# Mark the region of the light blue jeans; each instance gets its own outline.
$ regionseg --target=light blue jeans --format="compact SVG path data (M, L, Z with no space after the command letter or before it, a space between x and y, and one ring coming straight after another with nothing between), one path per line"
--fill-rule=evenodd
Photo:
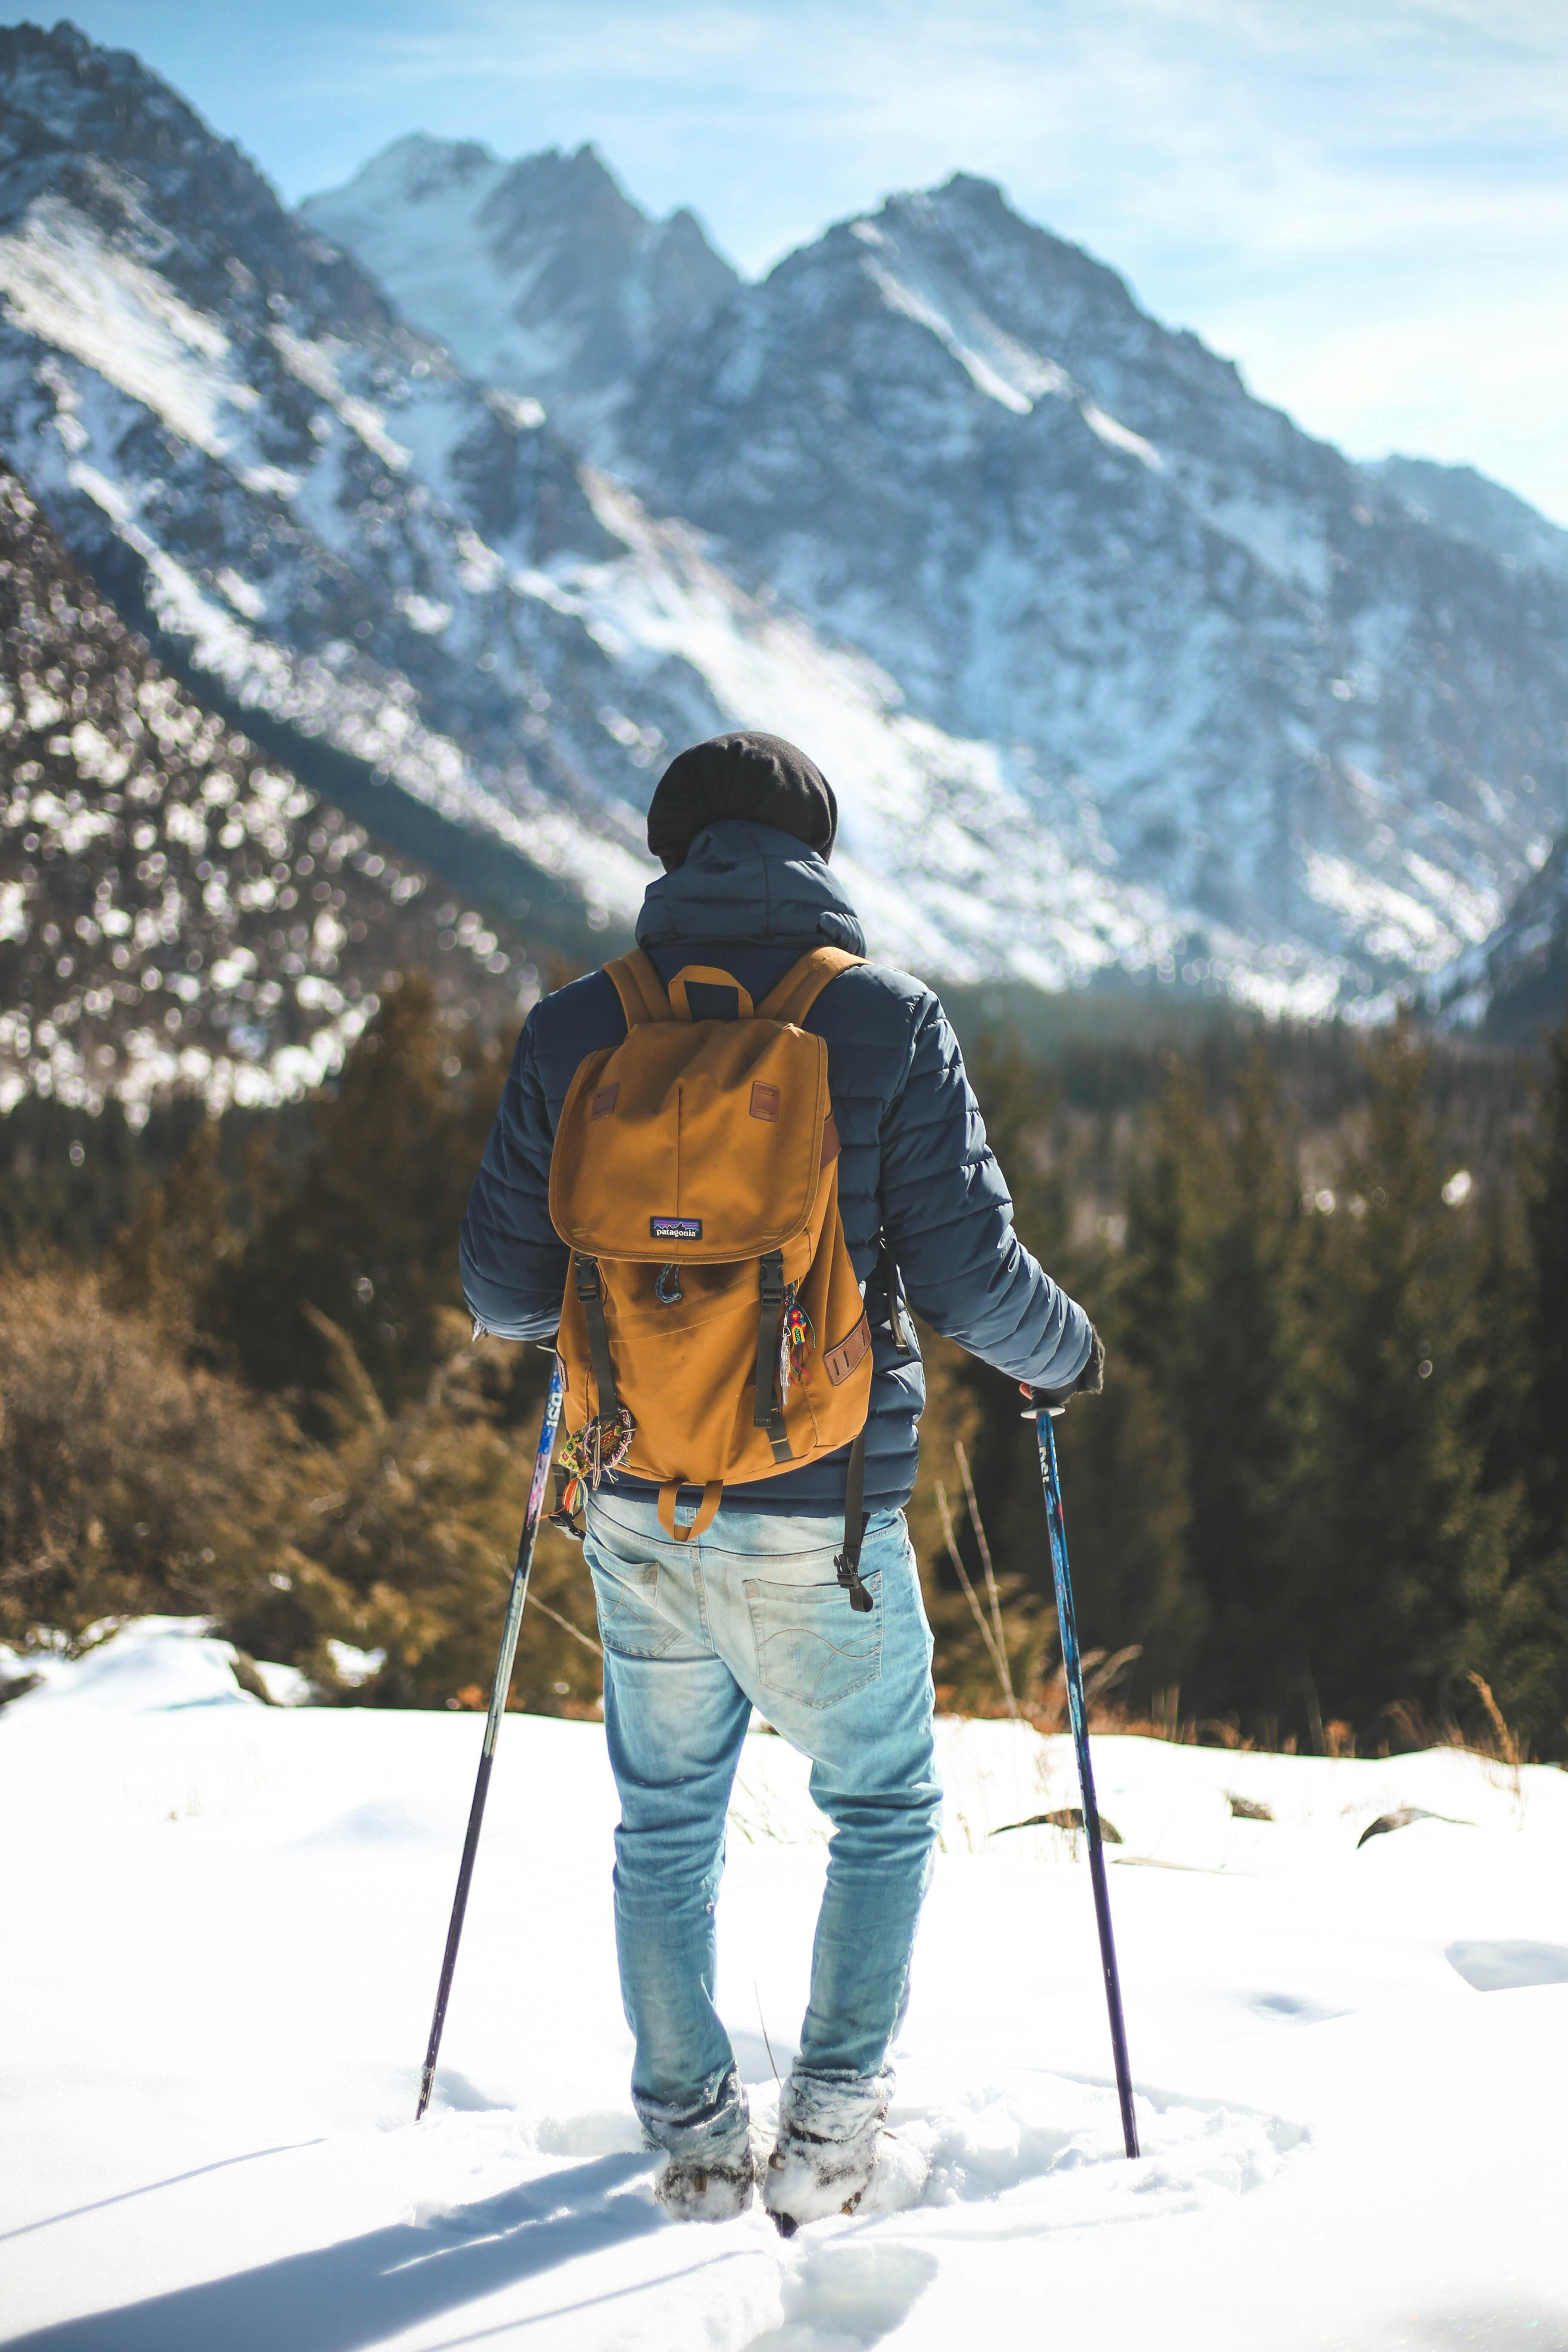
M623 1812L616 1838L616 1918L624 2007L636 2041L632 2101L651 2140L674 2153L714 2164L741 2158L749 2119L729 2037L714 2006L715 1921L730 1788L753 1706L812 1763L811 1794L833 1824L827 1876L816 1934L810 1998L790 2085L793 2114L828 2138L848 2137L859 2114L886 2107L886 2053L907 2000L910 1959L941 1808L932 1741L931 1640L901 1510L871 1516L860 1566L874 1607L858 1614L834 1570L844 1530L839 1518L721 1510L705 1533L680 1543L663 1534L654 1501L603 1489L589 1498L586 1545L605 1648L605 1724Z

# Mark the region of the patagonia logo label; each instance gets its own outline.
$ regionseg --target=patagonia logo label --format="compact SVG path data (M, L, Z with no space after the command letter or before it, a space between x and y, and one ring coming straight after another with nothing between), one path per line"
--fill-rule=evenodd
M693 1241L702 1238L702 1222L700 1218L654 1215L650 1219L650 1233L653 1239L663 1241Z

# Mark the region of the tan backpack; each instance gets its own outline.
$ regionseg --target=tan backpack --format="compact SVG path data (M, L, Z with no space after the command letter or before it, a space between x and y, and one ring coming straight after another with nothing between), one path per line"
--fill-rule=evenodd
M766 1479L852 1444L841 1577L857 1609L872 1605L858 1578L865 1428L872 1370L869 1321L845 1242L838 1207L838 1137L828 1096L826 1043L800 1025L823 987L860 957L825 946L801 958L757 1007L733 976L715 967L689 964L665 987L641 949L605 966L626 1014L626 1041L589 1055L576 1071L557 1127L550 1175L551 1221L573 1253L557 1339L567 1374L559 1523L577 1509L584 1490L618 1467L658 1485L658 1517L668 1535L685 1541L711 1524L727 1483ZM703 1489L694 1524L678 1529L674 1505L682 1486Z

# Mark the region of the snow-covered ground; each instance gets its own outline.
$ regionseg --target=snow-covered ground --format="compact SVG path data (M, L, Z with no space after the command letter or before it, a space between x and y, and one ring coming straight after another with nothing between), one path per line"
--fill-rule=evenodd
M237 1689L225 1647L163 1621L131 1630L0 1712L0 1844L5 2096L0 2111L0 2335L110 2352L330 2352L374 2345L849 2352L859 2347L1331 2347L1331 2352L1563 2352L1568 2346L1568 1774L1537 1768L1519 1778L1449 1751L1375 1762L1257 1757L1111 1738L1097 1743L1102 1811L1123 1837L1110 1874L1145 2158L1123 2161L1112 2093L1086 1867L1063 1832L1001 1826L1074 1801L1070 1750L999 1723L942 1726L948 1815L900 2054L896 2128L930 2155L931 2188L918 2209L816 2225L784 2245L760 2212L717 2229L666 2221L625 2098L629 2048L616 1997L608 1883L615 1799L597 1727L513 1716L505 1724L433 2112L414 2126L415 2092L481 1727L476 1716L267 1708ZM762 1732L745 1746L721 1916L721 2002L758 2108L769 2105L802 2009L825 1843L796 1758ZM1375 1818L1411 1807L1440 1815L1357 1843ZM1232 1798L1269 1808L1273 1821L1237 1818Z

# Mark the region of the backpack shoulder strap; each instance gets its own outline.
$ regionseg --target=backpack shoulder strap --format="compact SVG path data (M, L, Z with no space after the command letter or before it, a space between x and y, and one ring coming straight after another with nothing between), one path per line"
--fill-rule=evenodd
M650 1023L670 1023L677 1017L668 996L648 955L639 947L602 967L619 996L628 1030Z
M825 944L809 951L789 969L756 1008L757 1017L798 1025L828 983L845 970L866 961L864 957Z

